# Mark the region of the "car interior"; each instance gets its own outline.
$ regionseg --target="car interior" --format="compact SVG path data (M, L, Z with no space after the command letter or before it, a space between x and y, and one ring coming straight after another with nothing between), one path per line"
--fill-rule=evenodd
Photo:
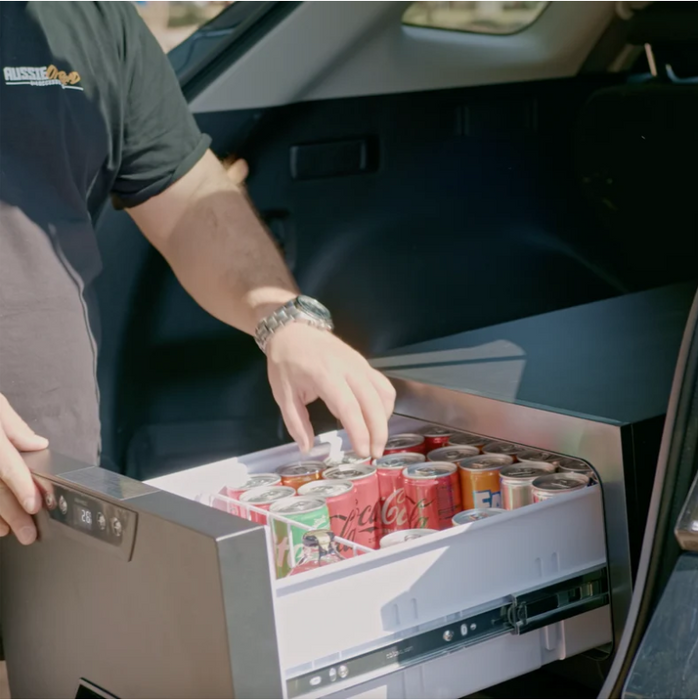
M512 34L499 35L408 25L402 21L410 2L307 3L244 3L268 9L183 86L197 120L219 157L242 156L250 166L247 191L305 294L318 298L332 310L338 335L372 359L424 341L694 279L698 228L695 213L698 105L698 3L549 2L534 22ZM158 253L148 245L124 212L104 211L97 228L104 267L95 285L101 312L100 363L104 465L138 479L149 479L187 467L282 444L289 440L267 384L265 360L251 338L211 318L188 297ZM610 663L591 654L554 664L526 679L511 681L474 697L596 697ZM317 431L333 427L333 418L319 405L312 412Z

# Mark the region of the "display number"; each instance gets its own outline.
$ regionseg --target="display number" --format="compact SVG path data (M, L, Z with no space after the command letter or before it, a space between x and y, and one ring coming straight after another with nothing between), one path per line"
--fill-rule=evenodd
M84 526L88 527L92 527L92 513L90 510L81 507L79 510L79 517L80 521Z

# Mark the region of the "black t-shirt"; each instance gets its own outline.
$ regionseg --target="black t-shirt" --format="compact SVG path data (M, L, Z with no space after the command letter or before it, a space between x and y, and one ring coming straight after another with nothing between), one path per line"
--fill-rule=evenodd
M36 431L50 439L53 448L86 461L96 461L99 448L98 390L96 380L96 345L89 327L91 284L101 268L93 228L94 218L110 195L122 207L134 206L165 190L201 158L210 142L198 129L186 105L175 76L164 54L130 3L120 2L0 2L0 391Z

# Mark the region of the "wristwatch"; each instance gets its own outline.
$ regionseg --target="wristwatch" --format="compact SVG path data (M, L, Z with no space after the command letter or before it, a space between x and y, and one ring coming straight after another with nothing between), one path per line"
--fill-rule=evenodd
M281 328L293 322L300 322L323 330L332 331L334 327L331 315L327 308L318 301L305 295L299 295L276 310L271 314L259 322L255 330L255 340L260 348L264 353L267 344L272 335Z

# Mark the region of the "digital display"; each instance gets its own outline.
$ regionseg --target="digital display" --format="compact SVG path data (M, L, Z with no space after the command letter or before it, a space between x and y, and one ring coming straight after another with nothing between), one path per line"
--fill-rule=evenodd
M74 504L74 520L77 526L87 530L92 530L94 519L92 510L79 504Z

